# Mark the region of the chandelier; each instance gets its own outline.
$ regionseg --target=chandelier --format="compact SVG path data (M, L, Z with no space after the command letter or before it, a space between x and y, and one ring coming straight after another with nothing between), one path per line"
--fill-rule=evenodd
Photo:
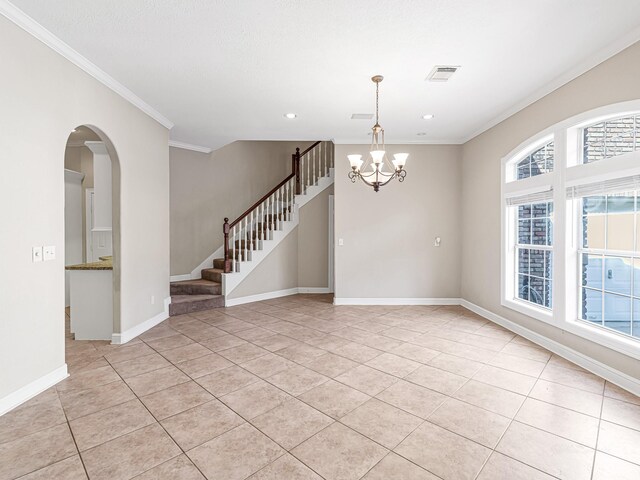
M370 78L376 85L376 122L372 129L372 139L370 151L366 162L362 160L362 155L353 154L348 156L352 171L348 172L348 176L354 184L357 179L361 179L365 184L373 187L374 191L378 192L380 187L388 183L396 177L398 181L403 182L406 175L404 168L409 153L396 153L392 162L388 160L385 149L384 130L379 123L379 111L378 107L379 103L379 85L383 78L380 74Z

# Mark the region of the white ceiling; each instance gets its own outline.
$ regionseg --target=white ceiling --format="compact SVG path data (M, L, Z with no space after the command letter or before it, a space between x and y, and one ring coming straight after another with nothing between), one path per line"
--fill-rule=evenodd
M171 136L172 140L216 148L237 139L274 140L333 139L339 142L367 143L372 120L350 120L351 113L374 113L374 86L369 79L374 74L384 74L380 101L381 119L389 143L460 143L640 38L640 1L636 0L482 0L389 0L385 1L339 0L118 0L91 1L61 0L12 0L15 5L175 123ZM443 84L423 81L434 65L462 65L450 82ZM299 114L295 121L283 118L288 111ZM420 119L425 112L435 114L433 121Z

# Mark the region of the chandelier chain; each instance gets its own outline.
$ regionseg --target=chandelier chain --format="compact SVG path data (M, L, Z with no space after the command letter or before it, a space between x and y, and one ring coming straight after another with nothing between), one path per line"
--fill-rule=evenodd
M376 124L379 124L379 82L376 82Z

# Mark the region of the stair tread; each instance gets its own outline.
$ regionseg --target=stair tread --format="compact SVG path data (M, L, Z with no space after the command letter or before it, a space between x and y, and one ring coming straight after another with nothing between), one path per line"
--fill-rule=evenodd
M177 281L171 282L171 285L220 285L220 283L209 280L203 279L190 279L192 280L187 280Z
M211 268L206 268L201 271L214 272L224 273L224 271L223 269Z
M222 297L222 295L208 295L203 294L199 295L171 295L171 303L179 303L194 302L201 301L210 300Z

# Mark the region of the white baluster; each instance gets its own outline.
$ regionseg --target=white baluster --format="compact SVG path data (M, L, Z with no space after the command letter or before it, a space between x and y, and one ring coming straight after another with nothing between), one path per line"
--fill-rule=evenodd
M265 235L267 234L267 223L265 219L264 218L265 213L264 213L266 205L264 201L260 205L260 212L261 210L260 220L262 223L260 229L262 241L260 243L260 248L264 248L263 243L266 239Z
M287 222L291 220L291 212L289 212L289 183L292 181L288 181L290 182L285 183L283 188L284 206L284 218Z

